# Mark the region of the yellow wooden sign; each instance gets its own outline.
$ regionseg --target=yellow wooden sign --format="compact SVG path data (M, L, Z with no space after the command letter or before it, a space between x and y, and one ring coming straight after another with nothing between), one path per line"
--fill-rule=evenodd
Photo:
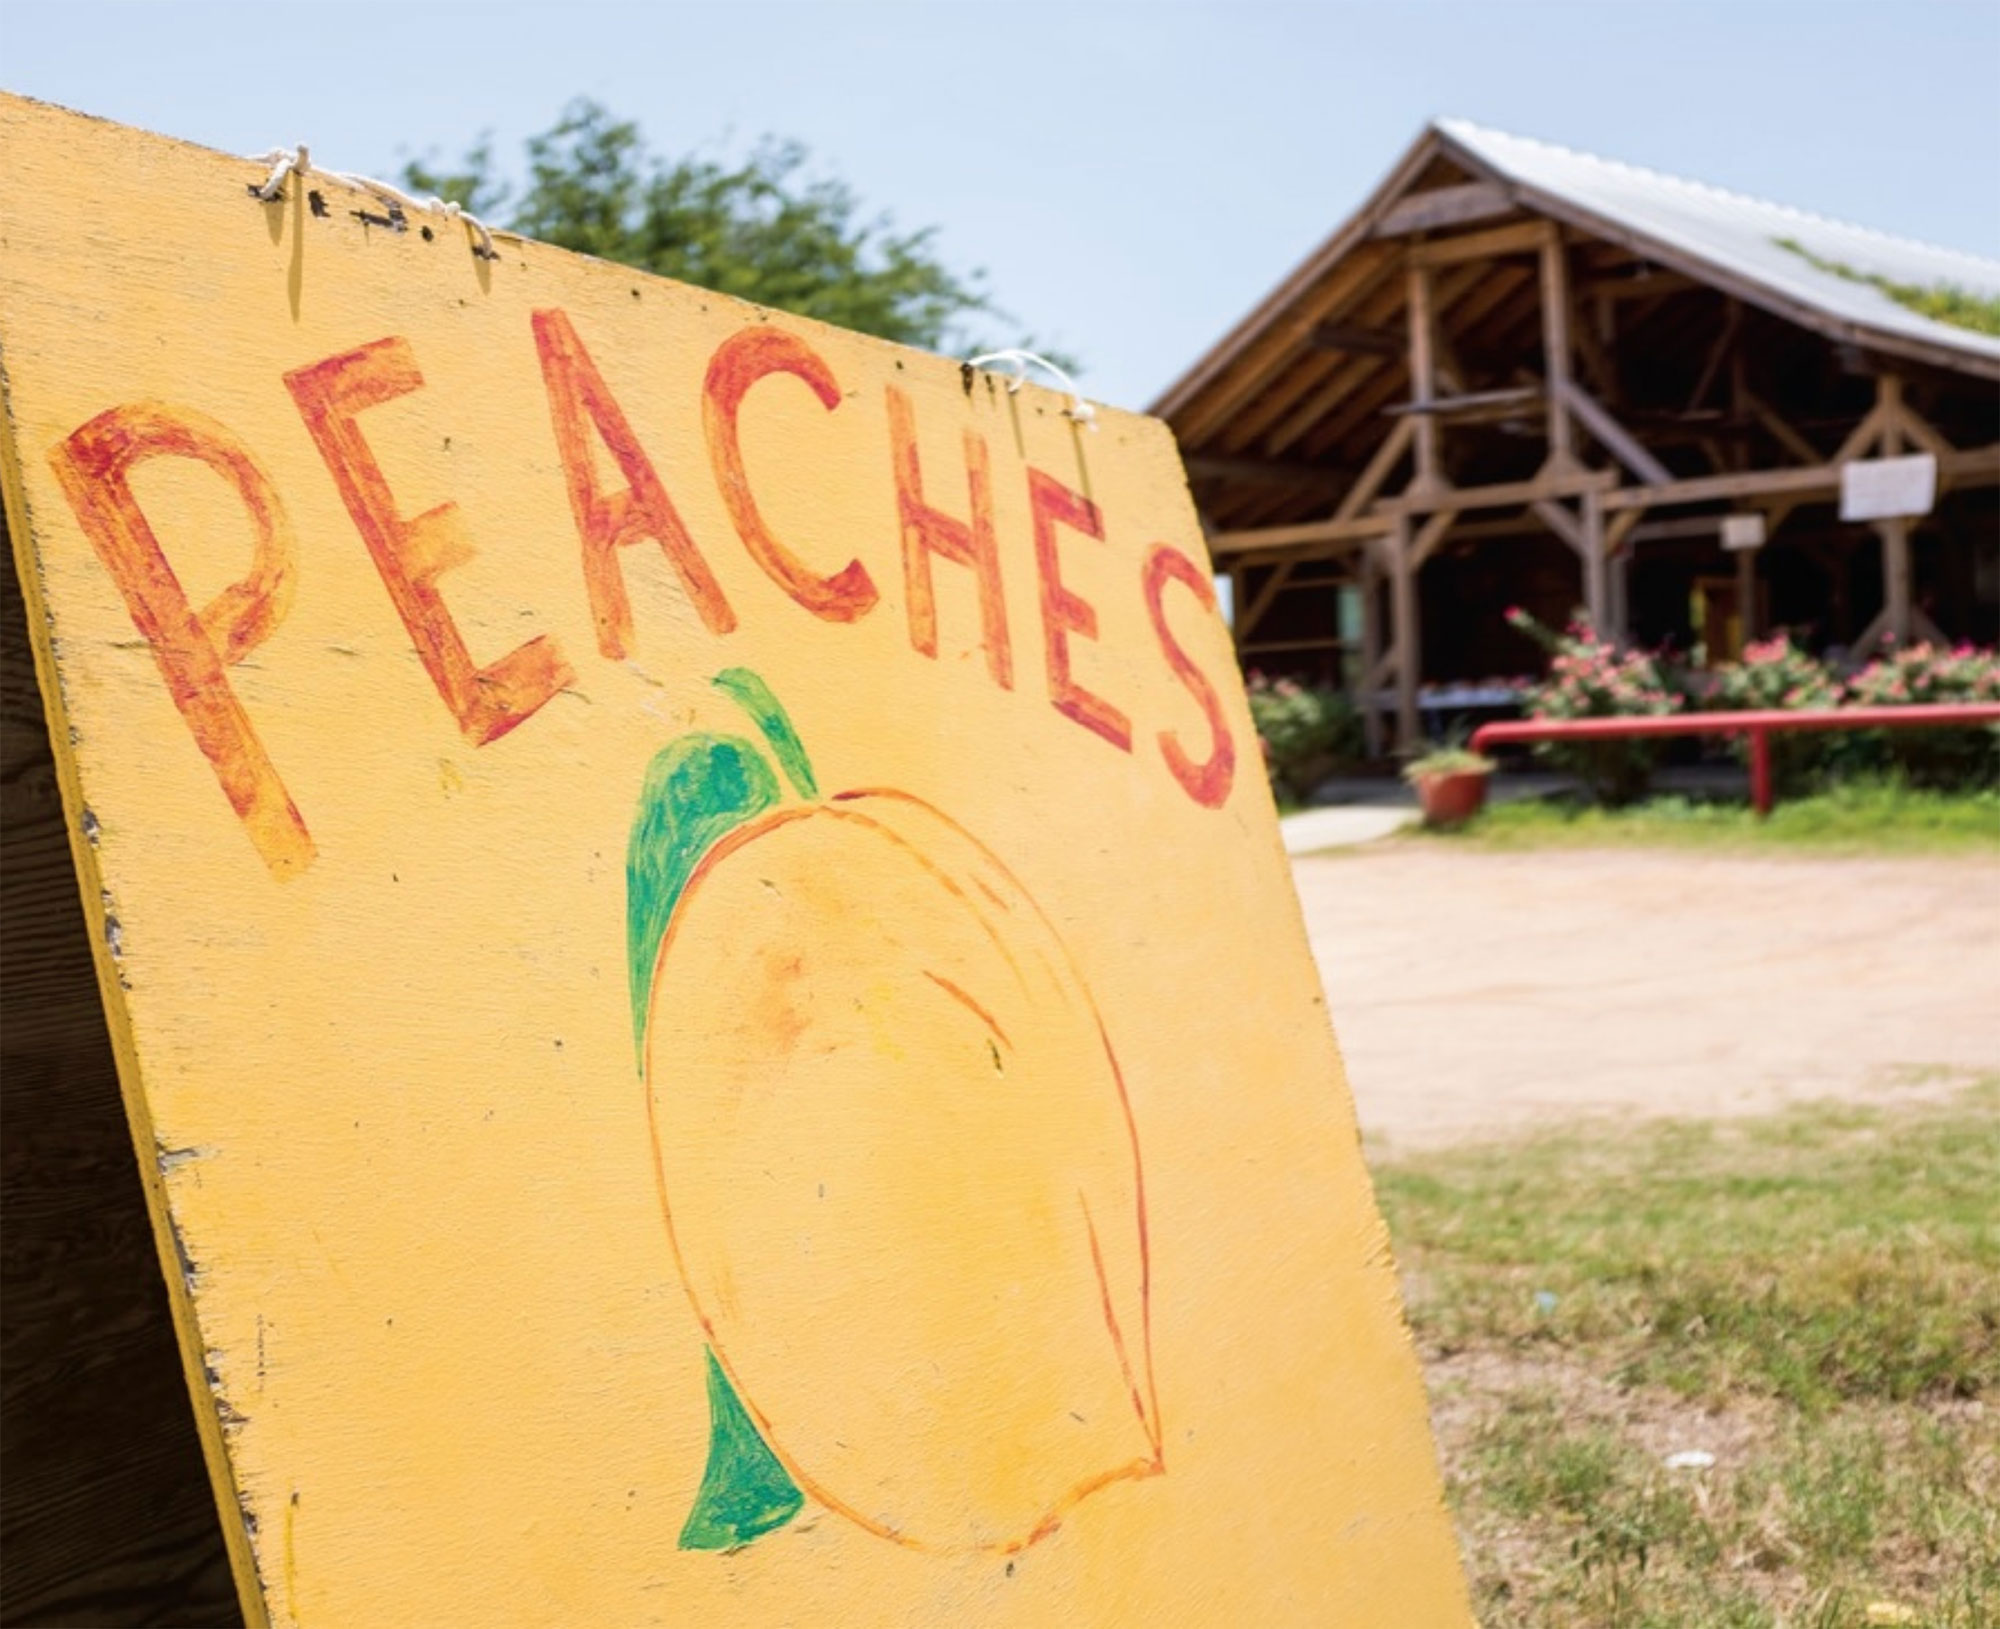
M591 260L393 209L372 192L306 172L260 202L258 166L12 99L0 103L0 330L7 392L6 499L107 1010L239 1585L251 1621L287 1624L1456 1625L1469 1621L1410 1342L1197 524L1164 426L1115 412L1080 424L1060 396Z

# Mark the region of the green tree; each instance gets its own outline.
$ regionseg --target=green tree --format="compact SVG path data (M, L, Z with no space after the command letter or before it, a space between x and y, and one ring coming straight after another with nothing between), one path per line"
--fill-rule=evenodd
M449 170L411 162L403 174L410 188L436 194L516 233L819 320L933 350L960 350L972 344L968 322L1006 322L976 271L963 278L939 262L932 229L899 233L886 217L865 218L855 194L840 181L809 176L807 152L799 143L765 140L737 165L692 156L670 161L650 151L638 126L591 100L578 100L550 130L527 141L526 184L509 188L496 175L491 143L483 140Z

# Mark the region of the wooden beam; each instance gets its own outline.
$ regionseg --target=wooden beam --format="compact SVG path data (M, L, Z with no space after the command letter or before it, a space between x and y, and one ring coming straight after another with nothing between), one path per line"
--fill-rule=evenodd
M1497 407L1518 408L1543 403L1543 393L1538 387L1524 386L1497 389L1436 398L1426 403L1417 401L1392 404L1382 410L1385 415L1403 417L1426 414L1441 418L1478 414Z
M1759 424L1788 452L1802 464L1818 465L1823 456L1772 407L1747 386L1743 393L1744 406L1755 421Z
M1588 492L1581 497L1582 568L1585 605L1593 628L1601 635L1611 634L1605 539L1604 513L1600 493Z
M1751 498L1827 495L1840 491L1841 464L1833 462L1821 465L1735 473L1676 481L1666 484L1611 490L1604 493L1604 505L1609 512ZM2000 442L1978 448L1957 450L1939 459L1940 477L1948 474L1957 486L2000 484ZM1482 492L1501 489L1463 488L1452 491L1450 501L1470 507Z
M1295 564L1292 559L1278 561L1271 569L1269 575L1255 596L1234 621L1240 643L1251 631L1287 585Z
M1661 486L1630 486L1604 494L1604 508L1673 508L1679 504L1703 504L1738 498L1789 498L1793 496L1818 496L1840 491L1840 463L1776 470L1745 470L1740 474L1705 474L1693 480L1673 480ZM1938 459L1938 475L1948 474L1957 486L1989 486L2000 483L2000 441L1984 446L1967 446ZM1452 502L1469 505L1483 488L1467 485L1452 492Z
M1581 523L1560 503L1550 500L1531 503L1530 510L1563 542L1580 556L1584 552L1585 540Z
M1757 557L1762 551L1760 547L1736 550L1735 570L1739 628L1741 643L1746 646L1761 635L1757 613Z
M1910 521L1902 516L1876 521L1875 528L1882 541L1882 563L1888 636L1891 647L1898 650L1912 641L1912 621ZM1886 419L1879 449L1883 457L1897 457L1904 449L1902 383L1900 377L1884 373L1878 381L1878 401Z
M1384 482L1407 451L1416 433L1414 425L1407 420L1396 425L1375 452L1335 511L1333 519L1345 521L1358 514L1374 500Z
M1723 513L1713 513L1662 521L1640 521L1644 511L1635 508L1619 511L1613 518L1615 522L1627 520L1638 522L1630 527L1630 535L1634 544L1718 537Z
M1443 542L1457 516L1457 511L1445 510L1428 516L1412 538L1412 570L1420 569Z
M1242 647L1242 654L1247 655L1294 653L1305 651L1326 650L1338 650L1343 648L1343 641L1331 636L1260 642Z
M1838 465L1864 455L1880 440L1893 418L1892 398L1900 403L1901 380L1885 373L1877 378L1877 402L1844 440L1833 456L1831 464Z
M2000 441L1974 448L1960 449L1940 461L1940 474L1950 474L1954 485L1987 485L2000 484Z
M1416 589L1417 565L1413 557L1413 541L1408 517L1400 518L1387 541L1391 572L1392 631L1396 660L1397 738L1400 750L1414 753L1419 735L1417 700L1421 661L1421 639L1419 603Z
M1372 362L1356 361L1347 372L1323 382L1274 429L1265 445L1274 455L1310 435L1313 455L1332 447L1361 424L1373 418L1381 404L1395 395L1404 380L1393 370ZM1462 294L1469 306L1478 304L1482 287L1496 285L1503 296L1511 279L1493 275L1484 268L1468 267L1446 275L1435 284L1433 304L1440 310L1449 310Z
M1336 488L1343 477L1344 471L1324 466L1249 457L1208 454L1196 454L1185 460L1190 477L1208 479L1227 479L1257 484L1305 488Z
M1371 538L1383 536L1393 528L1393 519L1371 514L1281 526L1221 532L1211 540L1212 550L1233 556L1266 552L1276 555L1318 545L1361 544Z
M1516 206L1507 188L1487 180L1409 194L1385 211L1372 228L1372 237L1390 237L1464 224L1506 213Z
M1326 321L1315 326L1308 337L1308 344L1316 350L1360 353L1389 358L1400 358L1404 351L1404 342L1400 337L1389 332L1354 323Z
M1544 220L1534 220L1459 236L1437 239L1411 245L1407 252L1410 262L1430 268L1439 268L1473 260L1494 258L1502 255L1533 253L1557 234L1554 223Z
M1575 323L1571 337L1580 361L1589 374L1607 407L1615 406L1619 395L1618 373L1610 348L1615 338L1615 310L1608 302L1595 301L1591 309L1594 320L1580 320ZM1571 280L1572 299L1577 297L1576 282Z
M1302 401L1346 379L1343 392L1353 390L1353 382L1374 375L1395 376L1392 360L1361 353L1347 353L1305 348L1286 364L1272 370L1259 394L1244 402L1217 434L1228 439L1228 447L1217 446L1215 450L1254 450L1271 457L1285 453L1285 444L1266 436L1272 426L1289 420ZM1401 257L1392 257L1368 290L1355 296L1338 314L1339 320L1398 334L1397 363L1402 357L1404 278Z
M1601 444L1643 482L1656 485L1672 482L1673 474L1579 384L1570 378L1558 389L1563 404Z
M1741 321L1741 305L1732 298L1725 298L1724 320L1686 404L1686 411L1693 411L1702 404L1731 350Z
M1551 232L1540 245L1540 282L1545 373L1549 395L1548 430L1549 464L1556 470L1568 469L1575 461L1569 402L1572 389L1569 334L1570 320L1566 252L1559 233Z
M1600 493L1584 493L1581 499L1581 515L1574 515L1560 503L1552 501L1538 502L1529 507L1579 557L1584 604L1593 627L1601 633L1611 633L1604 518Z
M1301 348L1316 325L1363 299L1397 268L1397 257L1385 248L1363 248L1339 263L1320 286L1300 296L1289 320L1273 325L1236 355L1173 418L1174 428L1184 447L1196 444L1232 413L1235 406L1267 385L1273 368L1289 353Z
M1922 451L1928 452L1942 461L1948 458L1957 449L1909 404L1900 388L1889 407L1890 417L1895 430Z
M1839 469L1834 464L1814 467L1726 474L1610 491L1605 494L1605 507L1612 511L1634 508L1669 507L1697 503L1753 497L1838 491L1840 480Z
M1381 572L1377 548L1365 546L1361 556L1359 579L1362 620L1362 670L1359 689L1364 729L1364 746L1370 758L1380 758L1383 748L1382 713L1375 700L1378 687L1376 676L1382 653L1381 603Z
M1476 487L1455 487L1428 494L1411 493L1377 502L1374 512L1386 515L1420 515L1445 509L1464 510L1519 507L1546 499L1577 496L1590 491L1603 491L1609 499L1617 482L1616 472L1608 470L1539 475L1531 480Z
M1433 349L1432 277L1428 268L1413 261L1407 269L1408 368L1412 408L1422 416L1417 419L1415 444L1416 467L1412 490L1429 491L1441 484L1438 425L1427 411L1436 394Z
M1626 272L1591 277L1578 286L1595 298L1608 301L1657 300L1667 295L1698 289L1705 285L1681 273L1657 269L1652 269L1636 275Z

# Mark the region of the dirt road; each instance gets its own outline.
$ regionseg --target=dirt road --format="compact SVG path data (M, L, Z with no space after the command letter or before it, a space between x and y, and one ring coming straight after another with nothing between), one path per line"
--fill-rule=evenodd
M2000 863L1982 859L1763 858L1638 851L1467 852L1396 842L1293 863L1368 1145L1377 1152L1482 1137L1590 1116L1747 1114L1806 1099L1940 1095L1976 1073L2000 1073Z

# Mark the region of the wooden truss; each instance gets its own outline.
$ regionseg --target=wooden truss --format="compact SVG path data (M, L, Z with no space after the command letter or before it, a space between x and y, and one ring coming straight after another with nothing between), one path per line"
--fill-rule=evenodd
M1494 186L1472 182L1407 195L1380 214L1366 243L1299 305L1295 321L1260 335L1243 364L1174 418L1184 443L1236 440L1246 451L1196 453L1192 474L1254 483L1282 506L1315 489L1340 493L1321 518L1211 528L1210 545L1234 581L1238 648L1246 660L1287 647L1257 644L1254 631L1281 595L1328 579L1298 574L1305 564L1333 560L1362 593L1361 690L1374 743L1383 723L1376 698L1393 689L1398 740L1417 740L1421 639L1417 584L1425 564L1446 541L1545 527L1577 556L1581 602L1596 627L1619 639L1627 634L1625 580L1634 549L1653 539L1715 530L1720 517L1646 522L1649 514L1719 504L1762 512L1771 530L1798 506L1838 495L1847 464L1921 449L1937 457L1940 489L2000 484L2000 443L1958 447L1911 406L1904 370L1875 359L1875 400L1829 455L1750 388L1737 346L1743 310L1733 297L1700 371L1687 418L1718 389L1727 392L1730 422L1756 424L1785 459L1759 468L1712 440L1700 444L1715 473L1677 476L1613 406L1617 374L1606 358L1619 310L1699 285L1640 264L1621 278L1604 277L1593 243L1544 218L1436 236L1436 229L1489 218L1514 207ZM1472 388L1453 346L1490 316L1532 304L1539 329L1539 366L1498 387ZM1531 478L1461 483L1451 477L1448 440L1471 426L1537 426L1546 452ZM1855 648L1902 644L1927 628L1911 594L1910 521L1876 521L1887 603ZM1382 416L1391 426L1362 467L1349 473L1312 463L1311 455ZM1313 358L1290 389L1260 398L1261 363L1303 343ZM1743 605L1754 604L1755 551L1737 555ZM1402 332L1382 326L1401 307ZM1578 289L1577 261L1592 281ZM1407 400L1389 399L1406 379Z

